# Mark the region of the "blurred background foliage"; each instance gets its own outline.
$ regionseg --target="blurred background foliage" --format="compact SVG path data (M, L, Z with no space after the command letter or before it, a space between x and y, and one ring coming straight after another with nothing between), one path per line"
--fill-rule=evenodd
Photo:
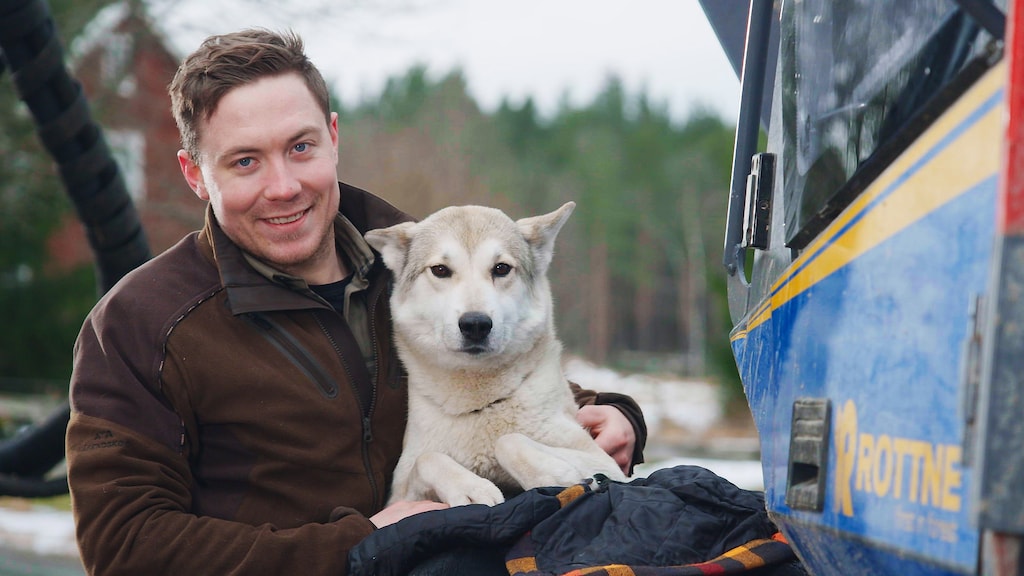
M666 107L642 94L628 93L617 78L609 77L602 91L585 107L563 104L556 112L542 117L531 100L504 103L495 111L484 111L475 103L459 70L437 78L419 66L389 81L381 92L358 103L334 102L340 117L340 179L375 192L418 218L446 205L474 203L497 206L516 218L553 210L569 199L577 202L577 209L559 238L552 273L558 331L568 351L600 364L631 372L664 372L719 381L730 400L743 398L728 342L729 325L721 257L734 129L709 111L695 110L683 121L673 120ZM71 370L71 351L76 334L97 296L93 271L87 266L66 271L52 266L48 242L62 218L71 212L52 163L37 140L31 119L17 97L8 73L0 76L0 310L6 325L0 333L0 391L21 387L63 390ZM50 0L65 46L108 0ZM165 183L191 195L182 181Z

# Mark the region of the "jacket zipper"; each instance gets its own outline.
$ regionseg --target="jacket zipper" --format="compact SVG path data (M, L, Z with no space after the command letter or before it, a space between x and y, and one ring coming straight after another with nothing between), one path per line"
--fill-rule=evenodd
M307 375L324 397L331 399L337 397L339 391L337 386L324 369L306 349L302 346L277 323L271 320L262 314L255 312L244 314L244 317L260 330L262 335L287 357L301 370Z
M314 318L323 333L331 344L341 362L347 376L347 379L359 405L359 411L364 423L369 410L369 404L364 406L347 359L342 353L335 339L321 319L318 312L313 312ZM364 429L364 439L367 433Z
M383 383L383 371L384 360L380 352L379 348L375 322L377 305L381 297L381 290L379 289L372 296L372 300L369 304L368 317L371 346L375 356L374 368L375 372L373 385L371 388L371 396L369 408L369 414L373 413L376 404L377 396L377 388L378 384Z
M375 373L371 388L371 396L368 413L364 418L364 459L373 491L375 501L379 507L384 507L386 494L381 494L373 475L368 448L368 444L372 439L370 424L370 418L373 414L376 406L378 386L383 382L383 367L385 360L380 352L378 338L376 330L376 309L380 299L385 292L382 287L378 287L368 300L368 312L367 316L369 327L371 346L375 356L374 369Z
M370 386L371 396L368 403L364 406L347 361L333 337L318 315L314 314L317 323L334 348L344 367L353 393L359 403L362 429L362 438L361 451L363 460L374 501L382 505L380 490L375 480L369 452L369 445L373 440L371 424L371 419L376 399L376 381L372 381ZM371 345L376 355L376 339L372 314L376 306L371 304L368 316L371 338ZM375 367L378 374L380 369L378 360Z

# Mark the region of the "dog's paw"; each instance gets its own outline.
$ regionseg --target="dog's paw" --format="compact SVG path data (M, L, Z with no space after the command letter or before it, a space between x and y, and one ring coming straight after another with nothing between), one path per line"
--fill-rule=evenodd
M425 452L417 457L412 475L414 487L421 493L436 495L437 499L452 506L475 504L495 505L504 501L504 497L500 489L492 482L466 468L447 455L439 452Z
M473 479L464 478L454 482L447 483L437 489L440 499L452 506L457 506L471 504L483 504L491 506L504 502L504 497L500 489L492 482L480 477Z

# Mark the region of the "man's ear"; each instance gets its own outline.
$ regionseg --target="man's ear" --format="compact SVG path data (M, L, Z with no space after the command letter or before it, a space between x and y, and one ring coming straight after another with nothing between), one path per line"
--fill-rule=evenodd
M330 137L332 144L334 162L337 166L339 159L339 145L338 118L338 114L335 112L331 112L328 125Z
M533 254L537 269L537 273L541 275L545 274L553 256L553 248L555 239L575 207L575 203L571 201L566 203L554 212L543 215L520 219L516 221L516 225L523 236L527 241Z
M190 187L199 198L205 201L209 201L209 194L205 187L202 171L198 164L192 161L191 156L183 149L178 151L177 156L182 174Z
M415 226L415 222L405 222L387 228L370 230L364 236L368 244L380 253L386 267L392 271L395 277L400 276L405 265L407 251L412 237L412 233Z

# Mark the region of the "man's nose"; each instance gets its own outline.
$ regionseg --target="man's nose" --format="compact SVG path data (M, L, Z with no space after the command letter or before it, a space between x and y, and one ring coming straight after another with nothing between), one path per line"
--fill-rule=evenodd
M268 163L266 174L267 179L265 189L265 196L270 199L279 200L286 200L291 198L298 194L301 190L301 186L295 168L286 160L280 159Z

